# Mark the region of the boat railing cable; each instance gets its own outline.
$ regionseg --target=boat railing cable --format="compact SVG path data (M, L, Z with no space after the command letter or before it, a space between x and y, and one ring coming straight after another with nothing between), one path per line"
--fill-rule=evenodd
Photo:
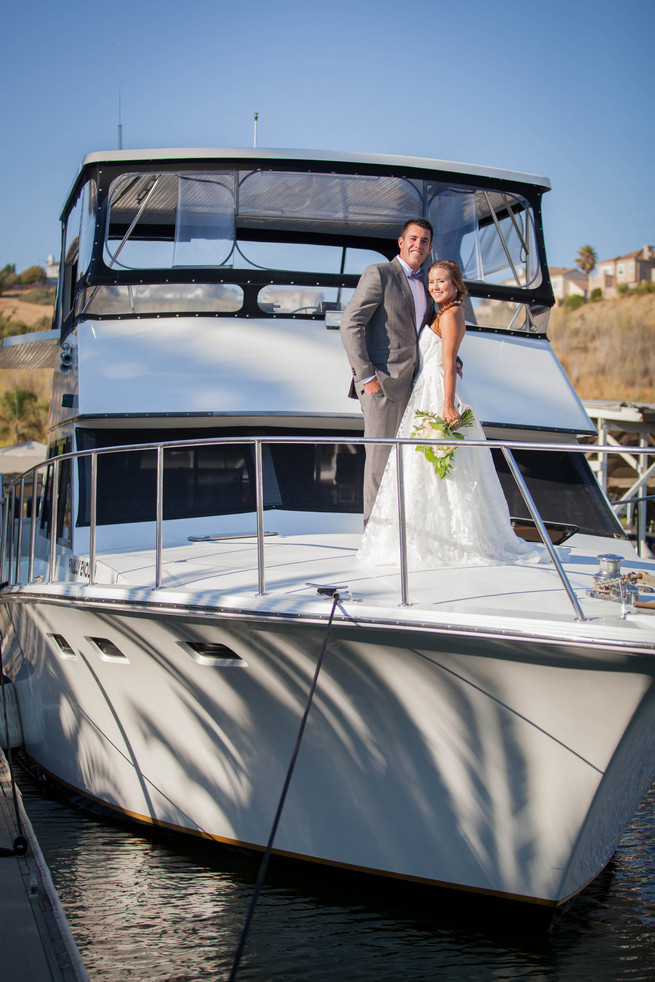
M261 863L229 978L229 982L235 982L261 889L266 873L274 842L307 722L328 642L336 609L340 599L339 591L348 588L325 585L307 584L316 587L319 595L332 597L332 606L326 627L321 648L291 757L267 843Z

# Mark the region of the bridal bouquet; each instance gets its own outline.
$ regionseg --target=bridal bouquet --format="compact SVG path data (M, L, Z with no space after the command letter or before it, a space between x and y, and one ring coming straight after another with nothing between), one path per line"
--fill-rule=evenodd
M473 411L468 406L461 414L458 430L454 430L440 417L432 413L420 411L415 411L414 422L414 427L410 435L412 439L428 438L433 439L463 440L464 436L458 431L471 425L475 419ZM453 468L456 445L444 445L438 446L420 445L415 448L417 452L421 452L433 466L436 474L442 479L446 478Z

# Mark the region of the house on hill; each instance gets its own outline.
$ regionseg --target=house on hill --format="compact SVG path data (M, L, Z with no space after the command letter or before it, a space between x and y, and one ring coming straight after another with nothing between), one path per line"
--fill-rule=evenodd
M575 295L586 296L587 286L587 275L578 269L574 268L569 269L565 268L551 267L549 269L553 291L557 302L563 302L567 297Z
M655 281L655 247L646 244L641 249L629 254L597 262L594 272L588 276L588 289L590 294L593 289L600 288L603 297L615 297L617 293L617 287L625 285L631 288L644 281Z

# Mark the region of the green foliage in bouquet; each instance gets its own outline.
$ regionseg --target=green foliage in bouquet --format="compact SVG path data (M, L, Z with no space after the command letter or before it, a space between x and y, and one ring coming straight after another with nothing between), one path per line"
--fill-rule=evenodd
M460 431L473 423L475 419L473 411L468 406L461 415L458 429L454 430L440 417L435 414L416 410L414 418L414 427L410 435L412 439L443 439L460 441L466 439ZM423 453L427 461L431 463L440 479L447 478L453 469L456 446L440 445L434 446L420 445L415 448L417 452Z

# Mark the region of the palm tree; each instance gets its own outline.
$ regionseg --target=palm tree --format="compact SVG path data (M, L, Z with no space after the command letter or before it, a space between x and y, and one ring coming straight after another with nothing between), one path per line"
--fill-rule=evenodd
M576 261L577 268L587 275L591 273L595 267L597 260L597 255L594 249L589 245L585 245L580 248Z
M43 424L42 413L43 407L39 402L37 394L27 389L22 389L15 385L14 387L5 391L0 397L0 416L6 423L8 428L13 428L14 443L40 436L42 436Z

